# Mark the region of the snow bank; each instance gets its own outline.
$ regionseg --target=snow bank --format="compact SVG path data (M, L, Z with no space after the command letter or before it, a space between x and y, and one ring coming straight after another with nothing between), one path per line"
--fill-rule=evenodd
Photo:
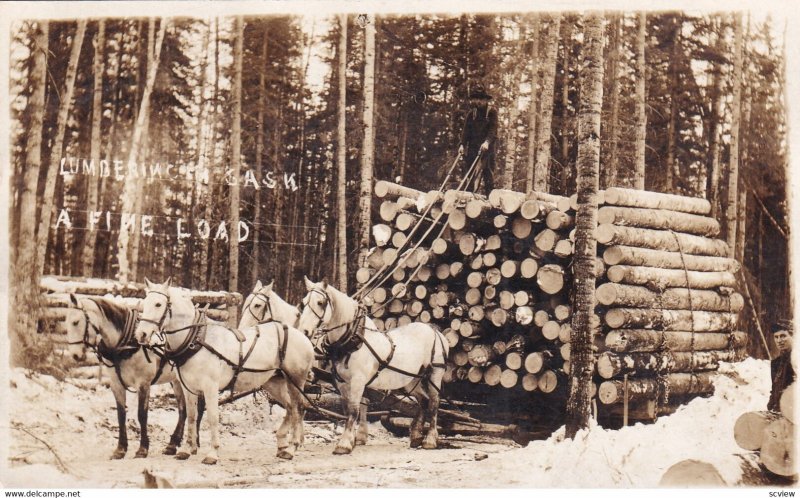
M697 459L713 464L728 485L735 484L741 477L739 460L735 455L744 452L736 444L733 435L733 427L738 416L746 411L765 410L771 387L769 361L751 359L738 363L721 365L719 374L715 380L715 394L710 399L699 398L682 407L673 415L661 417L653 424L638 424L618 430L605 430L594 423L589 429L579 432L574 440L565 440L563 426L547 440L530 443L527 447L508 453L509 458L504 458L504 470L530 476L529 485L539 487L657 487L661 477L670 466L685 459Z

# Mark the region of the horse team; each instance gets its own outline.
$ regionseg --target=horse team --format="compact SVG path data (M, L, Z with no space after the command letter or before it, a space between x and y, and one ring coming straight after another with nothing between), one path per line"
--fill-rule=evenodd
M142 431L136 458L146 457L149 450L147 418L150 385L171 383L178 405L178 422L164 453L185 460L198 452L200 421L205 408L211 442L202 462L215 465L219 458L219 393L225 391L240 392L263 387L287 412L276 433L278 458L292 459L304 440L303 417L310 404L303 391L316 362L329 368L341 398L347 421L333 453L346 454L367 441L366 406L361 402L365 388L402 392L418 401L419 409L410 426L410 447L437 448L437 415L448 344L441 332L429 324L413 323L384 332L378 330L362 305L324 281L315 283L305 278L306 293L300 309L284 301L273 290L273 285L258 284L245 300L237 330L211 319L193 303L186 289L170 286L171 280L157 285L146 279L146 295L137 311L105 298L70 296L71 306L65 320L70 354L77 360L82 360L90 348L108 369L116 404L119 428L118 443L110 458L121 459L127 453L126 412L126 392L135 392L138 397L138 420Z

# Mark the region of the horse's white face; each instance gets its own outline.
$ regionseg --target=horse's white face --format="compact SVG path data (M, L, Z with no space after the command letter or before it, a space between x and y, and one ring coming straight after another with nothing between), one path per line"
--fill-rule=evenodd
M91 320L88 315L77 301L73 301L73 307L68 309L65 319L65 327L67 332L68 350L69 355L76 361L83 361L86 357L86 346L97 346L99 339L96 329L86 320ZM70 297L74 300L74 295Z
M169 319L171 314L170 287L171 278L168 278L166 282L162 284L154 284L145 278L146 286L146 294L144 299L141 304L142 310L134 334L139 344L151 346L163 345L165 341L162 331L163 327Z
M271 304L270 297L273 287L273 282L265 286L259 280L256 284L254 290L246 299L242 311L242 316L238 326L240 330L273 320L273 310Z
M314 336L317 329L327 324L330 319L332 313L332 309L330 305L330 298L326 291L328 286L327 282L313 283L306 277L304 277L305 282L308 293L302 300L302 311L298 323L297 328L303 332L309 337Z

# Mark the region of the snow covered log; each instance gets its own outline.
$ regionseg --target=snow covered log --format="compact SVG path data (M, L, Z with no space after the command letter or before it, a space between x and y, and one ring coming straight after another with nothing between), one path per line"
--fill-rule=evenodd
M662 329L680 331L711 332L726 331L735 328L737 321L737 313L659 309L616 308L608 310L605 316L605 323L613 329L624 328Z
M670 194L613 187L605 190L604 200L606 204L611 205L655 209L663 209L693 214L706 215L710 213L711 207L708 200L699 198L693 198Z
M658 268L688 270L708 272L729 272L734 273L738 271L740 266L735 259L725 257L705 256L686 254L671 251L618 245L606 248L603 252L603 261L609 265L625 265L642 266Z
M744 300L740 294L734 293L729 296L721 294L711 290L694 290L683 288L673 288L667 289L662 292L654 292L645 287L612 283L606 283L601 285L596 289L595 294L598 301L601 305L642 308L655 306L669 309L738 312L744 308Z
M711 289L721 287L736 287L736 277L728 271L720 272L693 271L681 269L670 269L641 266L613 265L607 269L606 274L610 282L634 285L655 285L661 287L686 287L694 289Z
M605 347L614 352L620 353L629 352L642 352L655 351L662 347L674 351L701 351L720 350L730 348L741 349L746 345L748 338L746 333L738 331L729 333L721 333L711 332L695 333L684 331L664 331L633 329L611 330L605 337Z
M720 232L719 222L713 218L673 211L658 209L648 209L611 206L603 206L598 211L598 224L612 224L622 226L667 230L709 237L717 237Z
M714 374L710 372L702 372L697 374L685 373L671 373L663 376L664 389L668 389L670 396L711 394L714 390L713 381ZM656 398L660 393L659 380L655 378L629 378L627 382L629 401L637 401ZM624 380L608 380L601 384L598 391L598 396L601 402L605 404L621 403L625 397Z
M718 368L720 362L729 362L741 360L746 353L742 350L719 350L715 351L675 352L644 352L621 354L606 352L600 355L596 364L597 373L604 379L610 379L628 373L638 374L673 372L691 372L703 370L714 370Z
M392 182L384 181L377 181L372 192L379 198L383 198L390 197L394 198L402 196L416 201L416 200L425 195L423 192L401 185Z
M622 245L688 254L721 257L729 256L729 249L727 243L723 240L676 232L643 228L627 227L608 224L600 224L595 230L595 235L598 243L605 245Z

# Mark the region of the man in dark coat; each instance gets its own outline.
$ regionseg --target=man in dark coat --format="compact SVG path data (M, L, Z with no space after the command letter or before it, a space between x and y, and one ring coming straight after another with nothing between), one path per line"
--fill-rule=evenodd
M469 95L470 103L470 108L466 116L465 124L462 133L459 151L464 159L462 177L466 174L480 152L482 156L474 168L478 169L473 176L473 180L464 188L469 191L478 192L480 187L486 196L493 188L493 173L498 114L497 110L490 106L489 102L492 98L485 90L482 85L476 85Z
M780 412L780 399L781 395L788 386L794 382L795 378L795 373L791 363L791 356L793 336L793 323L789 320L779 320L772 326L773 338L779 350L779 355L771 361L771 368L772 388L767 408L771 411Z

